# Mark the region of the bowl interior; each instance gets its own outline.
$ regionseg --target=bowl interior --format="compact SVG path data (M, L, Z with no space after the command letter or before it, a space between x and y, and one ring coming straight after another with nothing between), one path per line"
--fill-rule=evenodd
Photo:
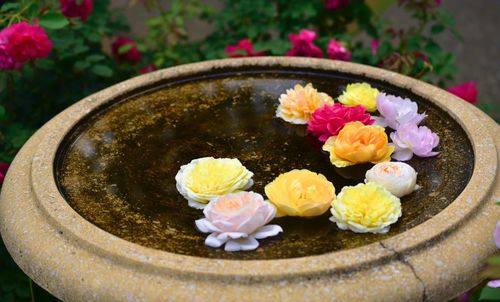
M342 73L290 68L241 68L214 71L185 78L169 79L152 87L145 87L131 95L118 97L87 116L69 133L60 147L55 165L56 180L61 192L71 207L87 220L109 233L141 245L174 253L211 258L242 259L279 259L321 254L361 246L401 233L431 218L451 203L465 187L471 176L474 164L472 147L464 131L450 115L430 102L391 84ZM292 125L274 117L280 94L297 84L311 83L319 90L335 98L341 94L348 83L365 81L387 93L410 98L418 103L420 112L425 111L428 116L424 123L440 136L439 156L431 158L413 158L409 163L418 171L418 183L421 189L402 199L403 215L386 235L362 234L339 230L329 219L329 212L317 218L280 217L272 222L283 226L284 233L276 237L261 240L260 248L251 252L230 253L206 247L204 241L206 235L197 231L193 221L203 217L202 211L191 208L176 189L174 177L180 167L193 159L207 156L237 158L255 174L253 191L264 194L264 186L281 173L294 169L305 169L324 174L335 186L337 193L346 185L354 185L363 181L363 173L369 166L340 170L334 168L315 137L308 135L305 126Z

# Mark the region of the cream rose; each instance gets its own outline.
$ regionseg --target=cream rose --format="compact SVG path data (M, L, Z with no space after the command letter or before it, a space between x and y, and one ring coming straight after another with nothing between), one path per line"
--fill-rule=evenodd
M182 165L175 178L177 190L188 200L190 206L195 208L202 209L211 200L220 196L231 193L248 189L253 185L253 173L245 168L238 159L222 158L206 157L192 160L188 165Z
M382 185L384 187L394 195L400 197L410 194L418 188L416 184L417 174L415 170L408 164L401 162L383 162L376 165L366 172L365 183L372 182Z
M196 226L202 232L211 234L205 239L205 245L216 248L220 247L225 244L225 251L255 250L259 245L257 239L263 239L269 237L274 236L283 231L281 227L277 225L265 225L275 217L276 213L275 207L263 199L262 195L252 192L239 192L222 196L215 199L208 204L203 211L205 218L196 220Z

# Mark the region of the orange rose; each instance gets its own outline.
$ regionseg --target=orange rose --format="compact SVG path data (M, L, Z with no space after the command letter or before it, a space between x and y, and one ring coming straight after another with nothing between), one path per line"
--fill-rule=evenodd
M343 129L339 132L338 136L331 137L324 143L323 150L330 152L330 160L332 164L339 168L369 162L376 164L381 162L390 161L390 157L394 150L394 146L388 146L388 138L383 127L365 125L360 122L350 122L345 125Z

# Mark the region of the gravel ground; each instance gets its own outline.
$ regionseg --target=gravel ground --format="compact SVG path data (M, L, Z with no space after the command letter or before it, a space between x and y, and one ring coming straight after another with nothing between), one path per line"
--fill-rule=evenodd
M444 0L442 5L456 18L456 28L463 38L463 42L459 41L450 34L443 35L440 39L443 46L448 50L456 54L459 71L456 78L456 83L461 83L467 81L475 81L478 85L480 103L488 108L488 112L498 120L500 119L500 0ZM127 10L126 15L132 23L134 33L138 36L143 35L146 31L145 20L149 14L139 5ZM201 39L212 28L201 22L193 22L187 26L192 39ZM408 19L395 8L386 13L389 18L393 19L403 26L408 23ZM114 5L123 5L128 0L113 0ZM220 6L220 0L207 0L207 2Z

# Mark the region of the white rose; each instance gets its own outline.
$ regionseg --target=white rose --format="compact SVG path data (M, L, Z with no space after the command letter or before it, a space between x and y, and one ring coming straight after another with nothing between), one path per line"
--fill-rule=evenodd
M416 171L408 164L401 162L383 162L376 165L366 172L365 183L373 182L383 186L395 196L400 197L407 195L419 188L416 184L417 176Z
M207 233L211 233L205 240L206 245L212 247L217 248L225 244L225 251L255 250L259 245L257 239L262 239L267 237L274 236L283 231L281 227L276 225L265 225L275 217L276 213L275 207L263 199L262 195L252 192L239 192L222 196L215 199L208 204L203 211L205 218L196 220L196 226L202 232Z

